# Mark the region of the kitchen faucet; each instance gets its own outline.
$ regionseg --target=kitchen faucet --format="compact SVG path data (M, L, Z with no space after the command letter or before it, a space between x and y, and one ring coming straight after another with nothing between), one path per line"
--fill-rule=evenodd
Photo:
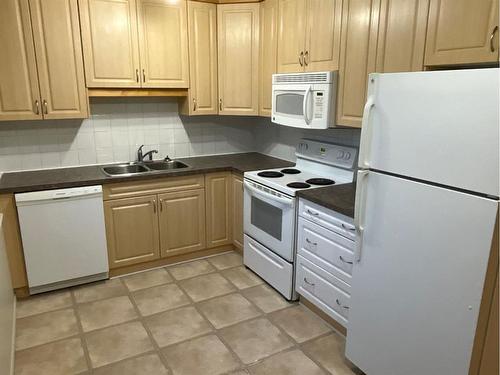
M143 162L145 158L149 156L149 161L152 161L153 159L153 155L154 153L158 153L158 150L151 150L143 154L142 150L144 146L145 145L141 145L138 149L137 154L137 161L139 162Z

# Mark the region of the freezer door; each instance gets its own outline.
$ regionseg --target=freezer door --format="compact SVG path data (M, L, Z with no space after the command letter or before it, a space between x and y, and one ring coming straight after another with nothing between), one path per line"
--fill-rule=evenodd
M358 188L362 188L365 203L358 210L360 226L364 227L361 250L359 262L354 265L347 337L346 356L368 375L468 375L469 365L487 265L498 206L497 201L373 172L366 176L358 181Z
M499 197L499 69L489 69L458 70L450 71L374 74L370 75L367 104L364 113L359 162L359 166L364 169L370 168Z

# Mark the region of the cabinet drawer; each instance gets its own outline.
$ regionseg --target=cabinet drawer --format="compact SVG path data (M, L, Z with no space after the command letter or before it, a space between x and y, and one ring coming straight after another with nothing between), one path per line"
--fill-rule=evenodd
M332 231L328 230L301 217L299 217L297 246L299 254L313 263L331 273L350 285L351 280L354 244L354 241L339 235Z
M350 300L350 294L348 294L349 286L337 278L312 263L300 255L297 258L296 281L296 288L297 292L305 297L339 322L345 326L347 322Z
M183 190L190 190L202 188L204 187L204 175L192 175L190 176L170 177L140 181L126 182L104 185L103 190L103 194L104 200L132 197L178 191Z
M306 200L300 199L299 202L299 216L303 217L323 227L336 232L337 233L348 238L355 239L355 229L352 217L351 218Z

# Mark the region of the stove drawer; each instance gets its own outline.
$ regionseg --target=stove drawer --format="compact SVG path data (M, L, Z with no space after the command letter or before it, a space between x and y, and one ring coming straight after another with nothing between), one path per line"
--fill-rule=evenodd
M303 296L341 324L346 326L347 322L350 300L350 295L341 289L348 290L349 286L324 270L315 265L300 255L297 258L296 281L296 289L299 294Z
M261 277L285 297L289 300L292 299L293 285L293 265L277 255L247 235L244 235L244 264Z
M353 251L355 243L351 240L301 217L299 216L297 245L298 253L308 260L331 273L345 282L351 284L352 274Z

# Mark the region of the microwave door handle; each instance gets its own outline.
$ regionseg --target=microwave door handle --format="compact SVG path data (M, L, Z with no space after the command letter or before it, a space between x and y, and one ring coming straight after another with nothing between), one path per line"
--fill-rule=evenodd
M284 198L268 194L255 188L248 183L244 181L244 186L251 192L256 195L259 195L272 201L281 203L281 204L289 206L293 205L293 200L291 200Z
M309 125L311 120L309 119L308 114L308 110L309 98L311 91L311 86L309 86L306 91L303 102L303 112L304 120L307 125Z

